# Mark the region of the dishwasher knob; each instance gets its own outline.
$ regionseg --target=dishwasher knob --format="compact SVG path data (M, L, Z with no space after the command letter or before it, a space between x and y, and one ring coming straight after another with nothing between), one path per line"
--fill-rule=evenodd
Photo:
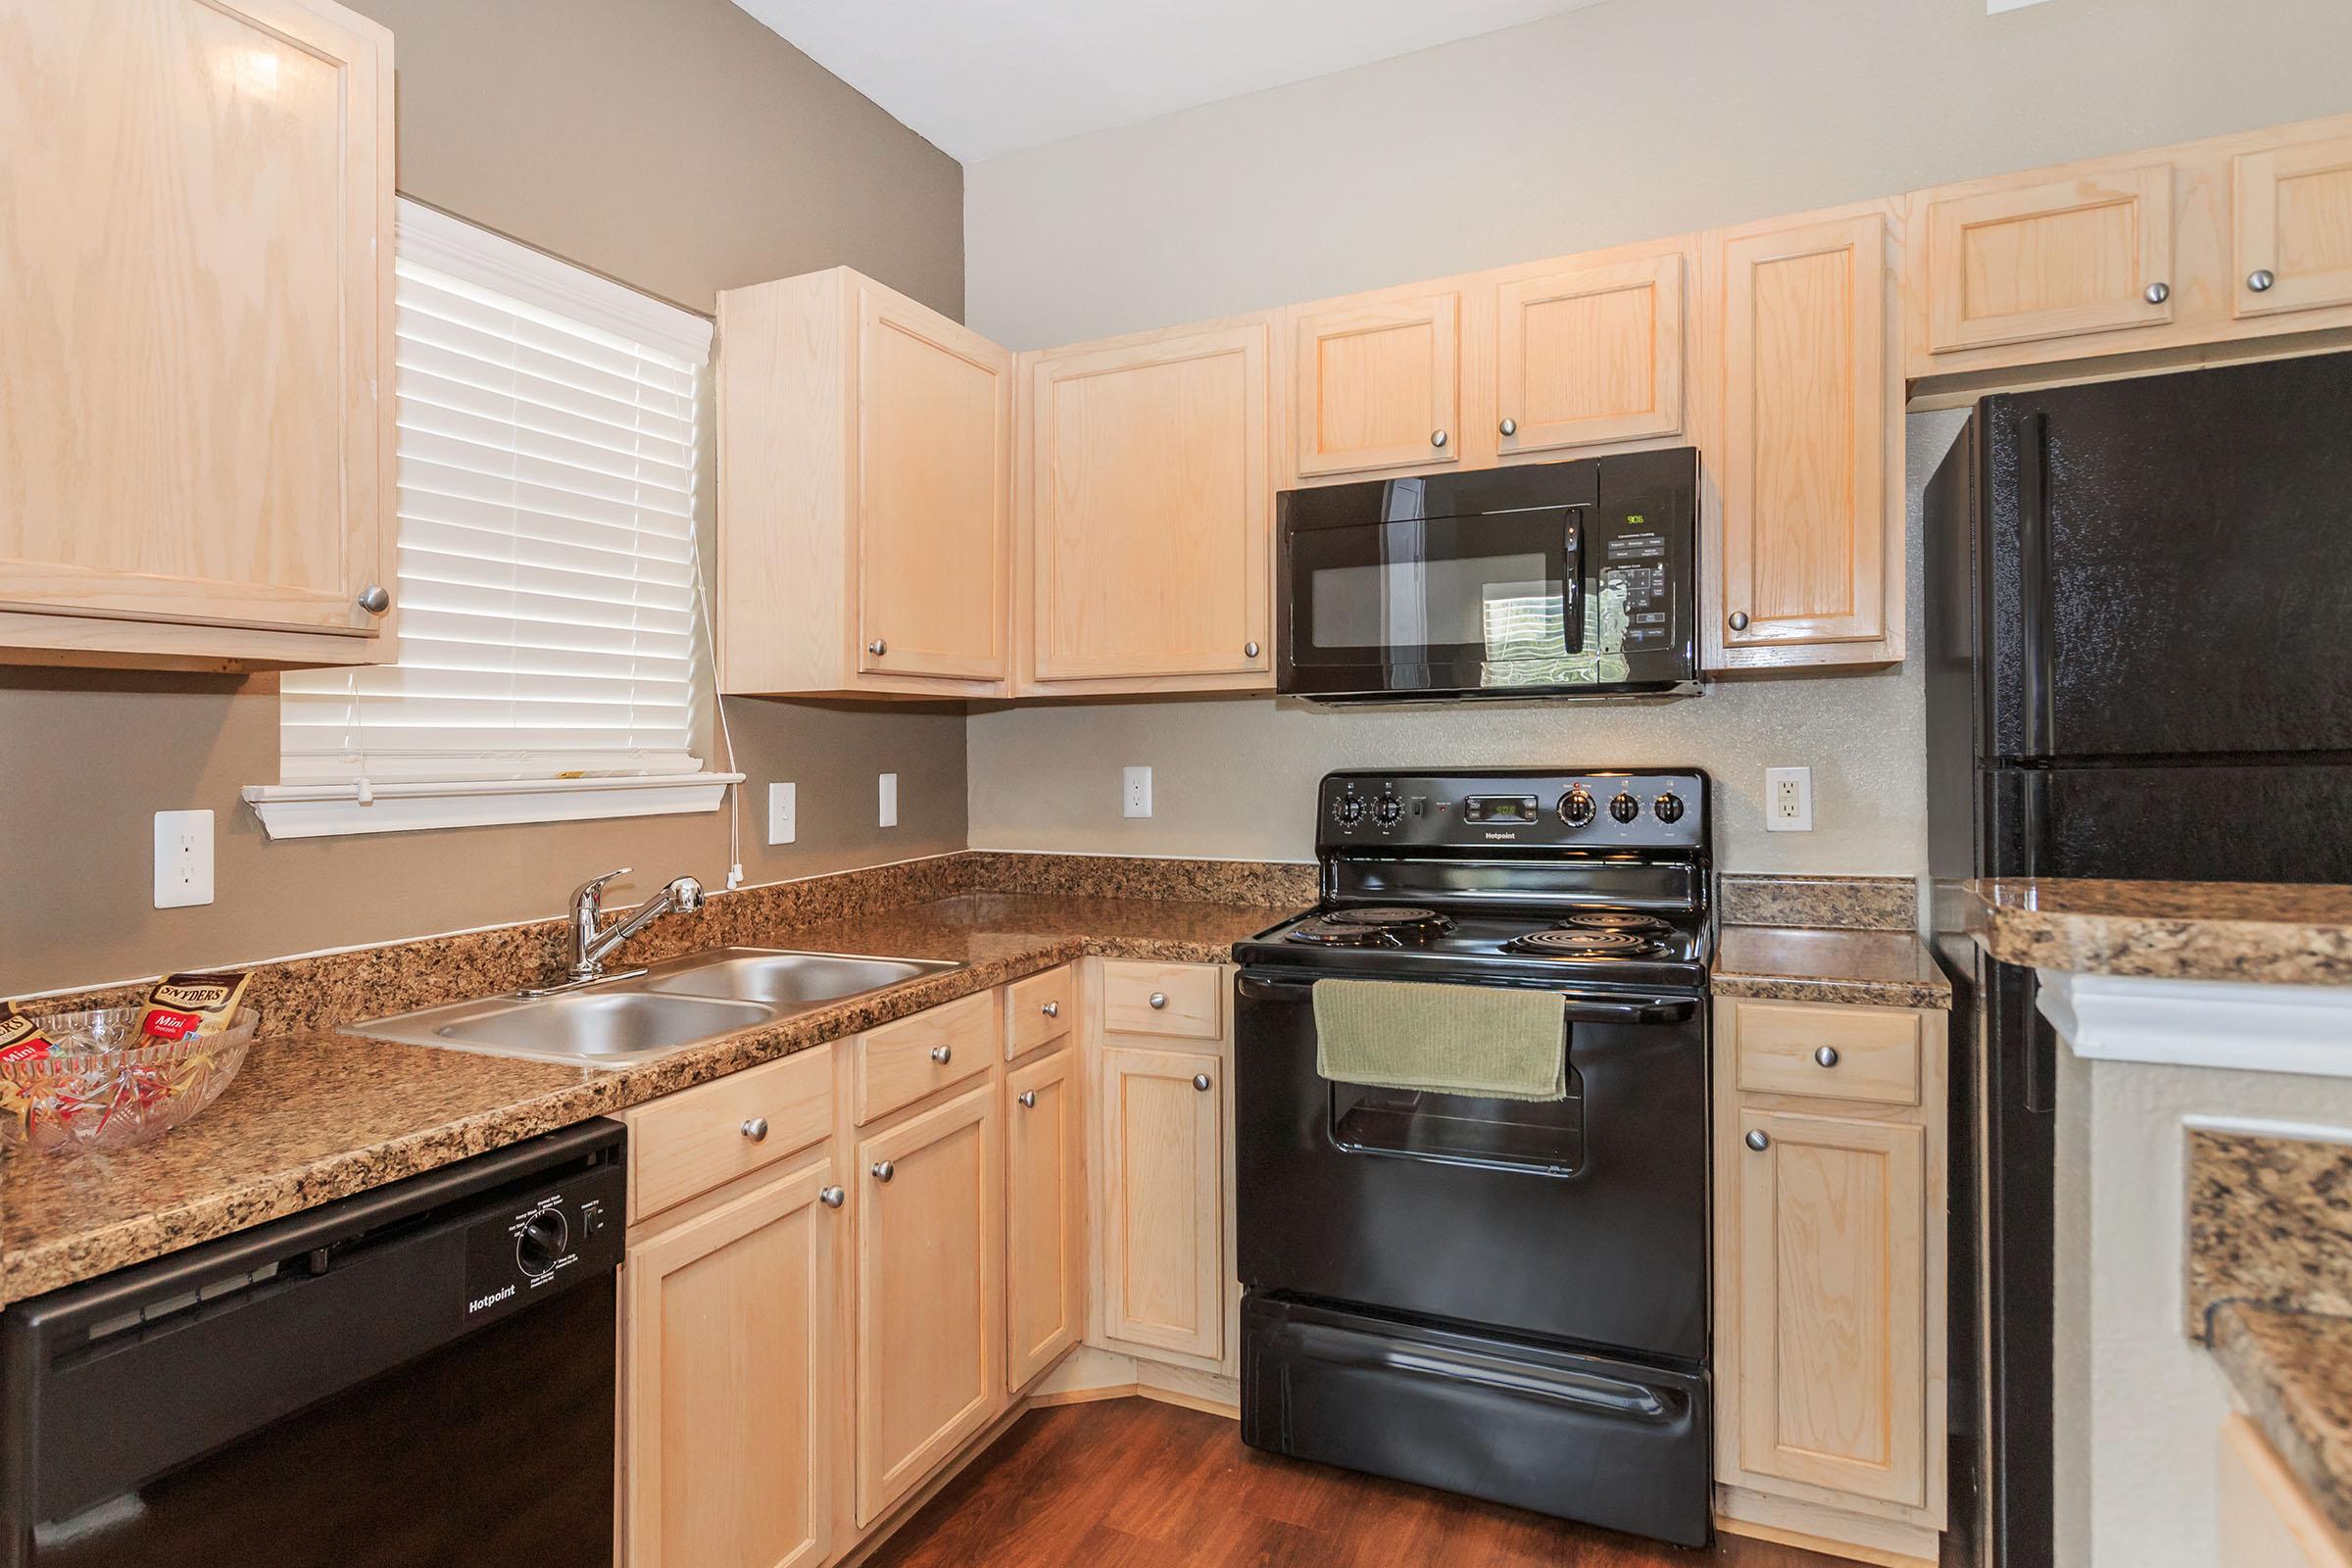
M550 1209L536 1214L525 1224L517 1239L515 1252L516 1265L527 1275L535 1277L549 1273L568 1248L568 1223L562 1211Z
M1641 808L1639 800L1629 793L1621 792L1610 800L1609 810L1612 818L1619 823L1630 823L1638 816Z

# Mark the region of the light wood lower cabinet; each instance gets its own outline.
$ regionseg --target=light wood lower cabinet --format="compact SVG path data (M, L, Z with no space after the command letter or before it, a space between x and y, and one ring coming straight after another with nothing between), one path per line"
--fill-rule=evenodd
M1948 1013L1931 1010L1720 998L1715 1003L1716 1245L1715 1375L1718 1514L1725 1529L1767 1526L1840 1544L1930 1558L1945 1519L1945 1121Z
M1225 1195L1224 1057L1209 1053L1111 1044L1102 1050L1100 1067L1100 1136L1103 1152L1099 1248L1102 1333L1113 1343L1216 1361L1224 1356L1228 1266L1223 1245Z
M326 0L0 0L0 145L7 148L8 257L0 296L0 661L258 665L368 662L390 657L385 624L357 603L365 589L393 583L393 37L381 24Z
M1019 1389L1050 1366L1083 1336L1085 1306L1083 1144L1078 1052L1067 1048L1006 1072L1006 1163L1005 1219L1007 1388Z
M822 1200L835 1177L830 1157L822 1155L630 1248L622 1278L626 1561L634 1568L702 1568L721 1563L760 1568L817 1568L830 1553L840 1324L837 1311L842 1214Z
M856 1188L855 1520L868 1526L1004 1407L1004 1174L998 1084L991 1081L861 1140L856 1148Z

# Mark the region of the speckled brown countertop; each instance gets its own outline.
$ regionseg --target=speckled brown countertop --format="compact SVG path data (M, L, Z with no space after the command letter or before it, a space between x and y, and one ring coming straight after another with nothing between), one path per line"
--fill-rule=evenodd
M1232 943L1273 924L1286 911L1267 906L1118 898L975 893L763 931L738 920L726 938L755 945L956 960L963 966L612 1072L314 1032L259 1041L223 1098L192 1122L154 1144L114 1154L11 1152L0 1172L0 1302L24 1298L769 1060L1088 954L1189 962L1223 961Z
M1951 1007L1951 988L1924 943L1914 932L1725 925L1719 932L1709 987L1718 996L1936 1008Z
M2312 1498L2340 1533L2352 1538L2352 1317L2230 1302L2215 1308L2212 1331L2212 1351L2247 1404L2251 1418Z
M2129 976L2315 985L2352 985L2352 886L2043 879L2027 878L1970 882L1968 928L1993 956L2005 962L2057 970Z

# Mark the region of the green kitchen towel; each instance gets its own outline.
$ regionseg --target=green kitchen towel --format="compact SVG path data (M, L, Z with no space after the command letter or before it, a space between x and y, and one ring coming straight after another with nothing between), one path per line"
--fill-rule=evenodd
M1323 980L1313 983L1312 1000L1317 1035L1317 1071L1325 1079L1371 1086L1533 1102L1561 1101L1566 1095L1567 1028L1560 994L1474 985Z

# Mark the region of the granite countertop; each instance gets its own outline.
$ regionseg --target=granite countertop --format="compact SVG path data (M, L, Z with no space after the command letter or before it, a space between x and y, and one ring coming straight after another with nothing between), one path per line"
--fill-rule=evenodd
M2005 962L2056 970L2125 976L2314 985L2352 985L2352 886L2325 885L2124 881L2022 878L1969 882L1968 929L1994 957Z
M1271 906L1151 899L981 893L734 936L752 945L954 960L964 965L616 1070L579 1068L316 1031L258 1042L220 1102L157 1143L115 1153L12 1152L0 1168L0 1301L20 1299L789 1054L1088 954L1179 962L1226 961L1232 944L1276 922L1286 911Z
M2215 1307L2210 1333L2212 1351L2247 1404L2253 1421L2338 1532L2352 1538L2352 1317L2231 1301Z
M1951 988L1924 942L1911 931L1867 930L1726 925L1719 931L1709 986L1715 996L1949 1009Z

